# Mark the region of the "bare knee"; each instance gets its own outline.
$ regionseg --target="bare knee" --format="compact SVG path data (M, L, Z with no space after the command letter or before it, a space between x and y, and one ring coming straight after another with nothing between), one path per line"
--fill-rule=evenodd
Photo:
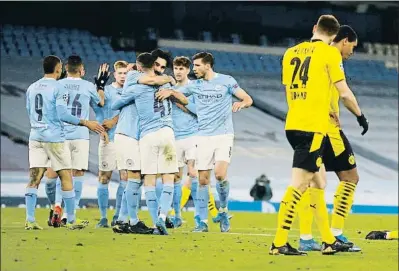
M119 173L121 182L122 181L127 181L128 179L128 175L127 170L120 170Z
M182 176L181 172L178 172L174 174L174 181L175 183L181 181L182 177Z
M340 181L345 181L350 183L357 184L359 181L359 177L358 173L357 168L355 168L350 170L338 172L336 173Z
M219 181L224 181L226 177L226 174L220 173L216 172L215 175L216 180Z
M38 188L45 172L46 168L31 168L30 171L30 180L27 186L29 188Z
M83 170L74 170L72 171L73 177L79 177L84 176L85 171Z
M100 172L99 177L99 182L102 184L108 184L110 182L112 171L111 173L105 172Z
M210 175L209 172L205 171L203 171L199 173L199 184L202 185L208 185L210 182L210 177L209 179Z

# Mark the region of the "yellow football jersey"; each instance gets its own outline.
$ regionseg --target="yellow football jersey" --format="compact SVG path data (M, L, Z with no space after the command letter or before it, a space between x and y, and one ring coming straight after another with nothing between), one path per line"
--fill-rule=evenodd
M286 87L286 95L288 106L285 129L288 130L296 130L310 132L326 133L329 125L329 115L332 87L334 83L345 79L345 75L343 69L341 54L337 48L330 46L320 40L314 40L301 43L288 49L285 53L282 62L282 82Z
M335 114L338 118L339 116L340 111L339 104L339 100L340 98L339 93L335 86L333 84L331 93L330 112L331 114ZM339 133L340 127L339 123L334 118L330 116L330 118L328 130L329 133Z

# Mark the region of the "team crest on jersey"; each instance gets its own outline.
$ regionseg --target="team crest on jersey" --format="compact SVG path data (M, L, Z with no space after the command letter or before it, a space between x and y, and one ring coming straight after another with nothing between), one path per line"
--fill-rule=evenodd
M348 159L348 161L350 165L354 165L356 161L355 162L355 158L353 154L351 154Z
M322 158L320 157L319 156L316 160L316 166L319 167L321 166L322 162Z
M133 164L133 160L131 159L127 159L126 161L126 165L129 167L131 167Z
M216 85L215 87L215 91L216 90L218 91L222 89L222 86L220 85Z
M103 168L107 168L108 166L108 164L105 160L104 162L103 160L102 165Z

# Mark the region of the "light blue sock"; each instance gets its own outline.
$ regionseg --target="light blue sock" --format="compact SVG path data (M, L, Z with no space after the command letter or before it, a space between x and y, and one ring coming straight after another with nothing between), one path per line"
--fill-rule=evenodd
M141 199L142 195L143 185L141 185L138 191L137 204L137 210L139 210L141 205ZM142 182L143 184L143 181Z
M182 186L181 181L179 181L174 183L173 203L173 207L175 212L175 216L179 218L181 218L181 205L180 205L182 194Z
M230 188L229 183L227 180L222 180L224 181L217 181L216 185L216 189L218 193L219 196L220 208L227 208L228 203L229 189Z
M29 222L35 222L35 211L37 199L37 193L38 189L36 188L26 188L25 200L26 208L26 220Z
M208 185L199 185L198 191L197 193L199 209L199 214L201 221L206 221L208 217L208 209L209 193L209 189Z
M75 191L73 190L69 191L61 191L63 200L65 203L65 207L67 215L67 221L68 223L72 223L75 222L76 218L75 217Z
M158 178L156 181L156 188L155 186L156 192L156 196L158 200L158 204L160 199L160 198L162 194L163 188L162 178Z
M172 204L174 191L174 185L173 183L171 184L163 184L163 188L161 197L160 198L160 214L165 216L166 219L166 215L167 216Z
M56 191L56 186L57 178L45 178L45 191L49 202L52 207L55 203Z
M198 178L196 177L191 179L191 194L194 204L195 209L194 216L199 215L199 205L197 197L198 187Z
M97 192L99 211L100 209L101 218L106 218L107 211L109 198L109 193L108 184L103 184L99 182L97 188Z
M73 177L74 182L75 198L75 208L78 209L79 209L79 204L82 194L83 185L83 181L85 177L83 176L76 176L78 177Z
M137 206L138 201L137 199L139 196L139 189L141 185L141 180L135 179L129 179L125 190L128 209L128 213L130 217L130 224L135 226L138 222L138 204Z
M116 196L116 204L114 217L118 217L121 208L122 200L123 193L126 187L127 183L128 182L124 181L120 180L117 191Z
M62 189L61 182L60 178L57 178L56 185L55 202L55 203L60 205L61 207L62 201L62 192L61 194Z
M121 204L121 208L118 217L117 221L122 221L123 223L127 223L128 215L128 209L127 205L126 194L124 190L122 197Z
M144 186L145 192L146 203L154 226L156 224L158 217L158 203L156 194L155 189L155 187L151 186Z

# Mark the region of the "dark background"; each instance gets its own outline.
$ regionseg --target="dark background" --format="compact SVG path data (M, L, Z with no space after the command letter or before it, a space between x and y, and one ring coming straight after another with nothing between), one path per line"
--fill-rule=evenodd
M350 24L358 33L360 42L398 43L399 6L398 2L344 2L335 4L328 2L300 1L302 2L0 2L1 14L0 19L2 24L6 23L11 24L76 28L89 30L97 35L110 36L137 34L149 27L155 28L160 38L174 38L174 29L180 29L184 31L185 39L198 40L201 31L210 31L214 41L229 42L231 32L239 34L243 44L259 44L259 36L263 34L267 36L270 44L279 45L288 37L298 40L310 38L312 28L320 14L334 14L342 24ZM369 3L366 12L357 12L358 6L363 3Z

